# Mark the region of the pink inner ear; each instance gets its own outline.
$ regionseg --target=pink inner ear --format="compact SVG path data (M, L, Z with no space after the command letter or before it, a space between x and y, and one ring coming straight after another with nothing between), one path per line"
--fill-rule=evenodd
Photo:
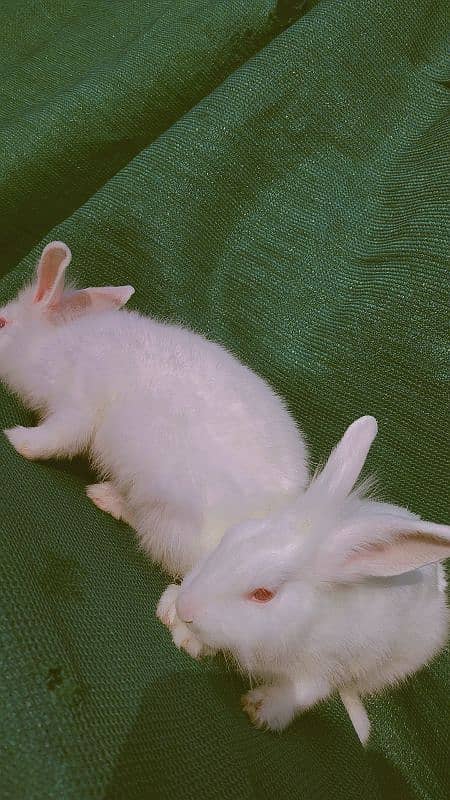
M94 307L99 307L99 308L111 306L119 307L122 303L122 299L119 293L117 293L113 290L109 290L96 289L94 290L90 290L90 295L91 303Z
M104 287L91 287L84 290L89 296L94 310L102 310L120 308L127 303L134 292L134 288L130 286L106 286Z
M366 575L385 577L402 574L446 558L450 555L450 543L438 536L418 533L398 533L393 540L369 543L360 549L351 552L346 561L346 566L351 570Z
M68 257L68 248L54 244L46 246L43 252L38 270L38 284L34 298L34 303L41 302L45 297L55 286L60 269L65 261ZM62 292L62 286L60 291Z

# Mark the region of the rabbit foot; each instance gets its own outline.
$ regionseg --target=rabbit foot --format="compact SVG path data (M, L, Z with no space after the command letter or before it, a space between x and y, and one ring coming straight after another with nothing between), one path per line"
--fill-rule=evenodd
M4 434L18 453L24 457L30 460L38 459L44 455L40 446L36 447L37 441L36 443L35 429L17 426L10 429L4 430Z
M50 415L38 425L30 427L17 426L4 431L5 435L16 450L23 456L31 460L38 459L58 458L72 456L81 451L83 442L86 436L86 424L84 420L70 409L65 409L64 412L54 413Z
M102 482L104 483L93 484L86 487L86 494L90 499L98 508L114 517L117 521L124 518L124 512L122 499L119 493L111 482Z
M180 589L180 586L175 584L170 584L163 593L158 603L156 614L159 620L167 627L171 629L177 619L176 606L176 599Z
M212 653L211 649L203 644L194 633L188 624L179 619L176 610L176 600L181 587L175 584L171 584L166 588L159 601L156 612L158 619L171 631L174 644L180 649L184 650L192 657L197 659L204 655Z
M263 685L250 691L243 696L241 702L244 709L252 722L256 727L276 731L281 731L291 722L296 711L295 699L292 690L291 686L267 686Z
M193 658L198 659L205 655L207 651L203 644L192 631L187 624L181 621L176 621L172 628L172 638L174 643L178 648L183 650Z

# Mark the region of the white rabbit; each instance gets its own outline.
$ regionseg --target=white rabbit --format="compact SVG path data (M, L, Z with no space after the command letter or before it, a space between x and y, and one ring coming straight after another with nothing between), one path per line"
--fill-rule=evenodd
M400 507L364 499L363 488L352 491L377 430L376 420L368 415L351 424L320 474L313 478L307 490L288 507L263 519L246 521L227 532L215 550L207 556L184 578L176 602L177 613L207 647L230 652L243 669L264 683L243 697L245 710L258 726L281 730L298 714L338 690L361 741L367 742L371 725L359 697L404 679L431 659L445 645L448 623L443 565L436 563L450 555L450 527L424 521Z
M299 493L307 482L306 449L298 428L279 397L261 379L220 346L181 327L161 323L120 308L134 292L131 286L94 288L64 292L64 274L72 255L64 242L50 242L43 251L34 283L23 291L16 300L0 309L0 378L34 410L41 414L41 423L33 428L16 427L4 432L17 451L29 459L71 456L86 450L106 481L87 488L88 495L100 508L128 522L138 532L142 546L173 575L184 575L205 552L211 551L229 526L255 514L263 515ZM196 655L200 647L188 627L175 617L175 591L169 586L157 612L172 629L174 641Z

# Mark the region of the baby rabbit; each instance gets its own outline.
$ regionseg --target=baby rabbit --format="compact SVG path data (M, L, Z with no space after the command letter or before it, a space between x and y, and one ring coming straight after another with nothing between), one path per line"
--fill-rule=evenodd
M34 283L22 291L18 298L0 309L0 378L42 417L36 428L15 427L4 432L17 451L29 459L69 457L86 450L105 481L87 488L88 497L100 508L129 523L137 531L143 548L174 575L185 575L203 555L213 549L228 527L248 517L265 514L299 493L307 483L306 450L301 435L280 398L261 379L220 346L179 326L164 324L121 308L135 291L130 286L64 291L64 274L72 255L64 242L50 242L42 252ZM172 629L174 641L195 656L202 648L189 627L175 616L175 602L178 586L164 594L157 613Z
M359 696L381 690L419 669L445 645L448 623L443 566L437 562L450 556L450 527L424 521L400 507L365 499L363 488L353 489L377 431L377 421L368 415L351 424L322 471L314 477L306 491L292 504L261 519L249 520L230 529L213 552L205 557L184 579L176 599L177 614L207 647L230 652L244 670L264 683L243 696L244 708L256 725L281 731L299 713L338 691L361 741L367 742L371 725Z

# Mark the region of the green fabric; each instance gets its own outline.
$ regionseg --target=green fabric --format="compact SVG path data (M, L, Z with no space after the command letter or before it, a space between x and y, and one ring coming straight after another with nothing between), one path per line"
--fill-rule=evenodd
M447 522L448 448L448 110L446 46L449 7L445 0L278 2L274 0L3 0L0 12L1 150L0 171L1 303L10 297L32 270L42 244L54 237L67 241L74 254L72 273L81 284L132 283L137 289L130 306L189 325L228 346L286 397L309 441L314 462L322 460L348 423L362 413L374 413L381 428L368 467L378 475L382 495L434 520ZM131 531L95 509L84 495L88 467L82 463L27 463L0 437L1 491L1 736L0 797L26 800L249 799L257 798L445 800L449 795L448 652L405 685L367 703L374 727L368 752L362 750L340 702L335 698L299 718L282 736L254 730L238 706L247 684L218 658L196 663L173 647L169 634L155 619L155 604L168 579L138 551ZM31 423L31 416L1 387L0 427Z

